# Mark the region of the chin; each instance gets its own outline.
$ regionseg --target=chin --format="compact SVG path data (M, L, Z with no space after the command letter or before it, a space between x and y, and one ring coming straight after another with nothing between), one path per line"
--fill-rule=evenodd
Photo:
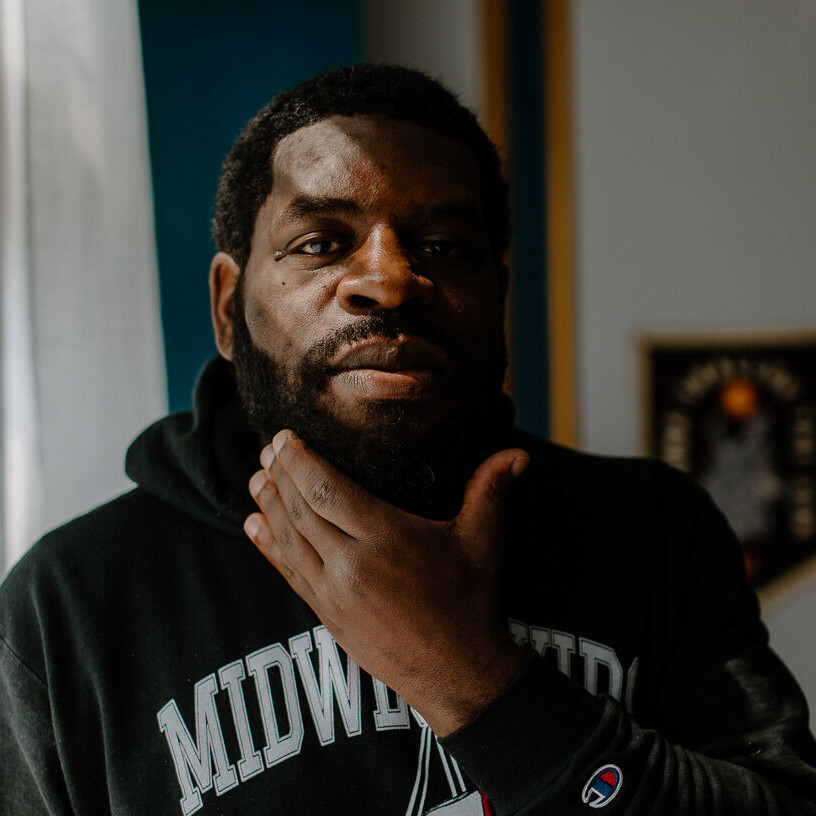
M376 431L382 433L392 432L399 435L410 434L421 436L434 433L449 424L454 405L451 399L446 396L426 394L421 396L377 398L369 398L346 401L331 400L324 403L323 412L333 417L336 422L354 432L361 433Z

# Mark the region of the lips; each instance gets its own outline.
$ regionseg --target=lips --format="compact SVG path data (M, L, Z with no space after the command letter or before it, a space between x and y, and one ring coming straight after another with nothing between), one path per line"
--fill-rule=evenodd
M414 337L402 337L397 339L374 338L356 344L340 353L330 364L330 371L336 384L342 388L350 390L365 398L411 398L426 396L438 381L441 373L450 367L450 359L436 344Z
M338 372L363 369L370 369L389 372L429 370L439 370L448 367L450 363L448 356L436 345L420 338L402 337L397 339L374 338L355 344L342 352L329 362L329 368L334 372Z

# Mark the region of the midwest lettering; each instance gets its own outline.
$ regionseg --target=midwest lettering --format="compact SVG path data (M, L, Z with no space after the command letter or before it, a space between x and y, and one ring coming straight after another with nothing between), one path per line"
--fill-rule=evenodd
M369 678L373 686L374 708L371 717L364 720L361 701L361 672L359 666L340 651L334 639L323 625L289 638L286 648L281 642L272 644L222 666L193 685L194 715L191 722L185 722L175 698L168 701L157 713L158 724L170 752L181 791L180 805L183 816L189 816L203 807L202 795L212 790L221 797L245 781L300 754L306 727L313 728L321 746L332 744L340 727L348 739L362 734L364 726L379 732L423 726L422 718L410 711L406 703L377 678ZM583 686L593 694L606 693L630 705L636 679L637 658L625 673L613 649L588 639L511 619L510 633L517 642L531 646L543 655L554 650L559 670L569 674L577 655L583 659ZM225 725L233 730L240 754L229 758L222 719L216 704L217 695L225 695L232 721ZM252 733L246 695L255 694L263 732ZM302 711L301 698L305 699L309 712L308 722Z

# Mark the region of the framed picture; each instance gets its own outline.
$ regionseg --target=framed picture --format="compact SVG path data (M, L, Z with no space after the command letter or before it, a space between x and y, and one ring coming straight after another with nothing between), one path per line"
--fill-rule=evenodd
M792 571L803 567L816 571L816 331L785 335L682 336L646 335L640 344L643 372L643 431L646 451L698 479L726 515L742 546L749 579L754 587L767 592L782 581L790 581Z

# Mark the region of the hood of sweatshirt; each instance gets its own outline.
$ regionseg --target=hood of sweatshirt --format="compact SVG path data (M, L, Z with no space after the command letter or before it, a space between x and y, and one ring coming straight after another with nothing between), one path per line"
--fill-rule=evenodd
M192 410L169 415L150 426L137 437L127 452L125 467L127 475L143 489L199 520L228 533L241 535L244 519L257 508L248 491L248 480L260 467L259 457L262 446L257 436L248 427L238 401L232 365L220 357L214 357L205 365L196 383Z

